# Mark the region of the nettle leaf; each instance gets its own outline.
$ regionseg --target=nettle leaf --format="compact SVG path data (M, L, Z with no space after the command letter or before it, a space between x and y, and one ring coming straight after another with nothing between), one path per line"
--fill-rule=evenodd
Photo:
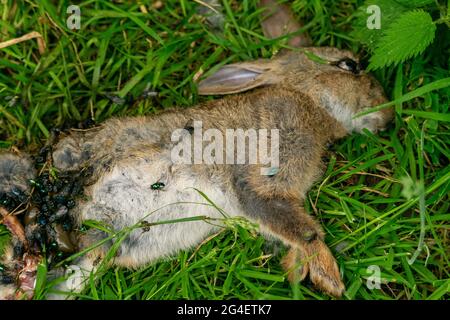
M395 1L411 8L416 8L425 6L430 4L435 3L435 0L397 0Z
M387 30L392 23L398 19L401 15L409 10L407 7L393 0L366 0L363 6L359 7L355 14L356 19L354 21L351 36L358 40L362 43L367 46L370 51L375 50L380 39L382 38L384 30ZM381 29L368 29L367 22L371 14L367 13L368 6L376 5L380 8L381 16Z
M411 11L404 14L391 24L389 28L385 31L385 35L381 38L370 61L369 70L372 70L400 63L421 53L428 47L435 38L436 26L433 22L431 16L426 12L421 10L419 11Z

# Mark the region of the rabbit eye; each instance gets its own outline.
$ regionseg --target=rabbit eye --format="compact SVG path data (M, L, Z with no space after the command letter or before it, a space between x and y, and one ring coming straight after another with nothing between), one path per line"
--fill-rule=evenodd
M355 61L349 58L345 58L341 60L339 60L336 64L336 66L344 70L349 71L355 74L359 74L360 72L360 68L359 64Z

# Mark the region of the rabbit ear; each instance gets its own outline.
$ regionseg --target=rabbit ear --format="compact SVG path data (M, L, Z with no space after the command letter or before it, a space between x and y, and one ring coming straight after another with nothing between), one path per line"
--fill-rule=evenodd
M302 28L302 24L296 20L292 11L286 4L278 4L276 0L260 0L259 7L264 9L261 25L265 36L271 39L277 38L297 31ZM305 32L289 39L288 44L294 47L304 47L311 46L312 42L310 38Z
M198 92L201 95L216 95L229 94L241 92L265 85L271 84L277 82L275 76L270 72L272 69L271 63L263 60L258 61L241 63L226 65L222 67L216 72L199 83Z

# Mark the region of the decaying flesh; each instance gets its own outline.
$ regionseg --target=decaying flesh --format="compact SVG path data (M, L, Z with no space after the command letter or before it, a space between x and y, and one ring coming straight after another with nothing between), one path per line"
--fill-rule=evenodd
M25 252L20 260L14 261L15 269L17 272L17 289L13 296L6 297L10 299L29 299L33 298L37 272L37 267L42 258L40 254L29 252L29 245L25 235L25 229L16 216L11 214L4 208L0 207L0 213L2 217L2 222L8 229L15 240L22 245L25 250Z
M29 156L22 154L18 151L0 153L0 206L1 210L0 221L10 232L12 236L11 245L7 246L0 260L2 267L0 271L0 299L28 299L33 297L34 284L36 279L36 269L41 260L46 259L47 266L51 268L70 254L77 250L77 239L69 214L70 209L74 207L74 198L81 192L82 174L87 174L83 171L56 176L47 169L52 167L51 160L48 155L52 148L53 138L34 156ZM41 253L46 248L44 257Z
M322 160L325 146L354 132L383 130L393 115L393 110L384 109L355 119L356 115L370 108L387 102L382 86L370 75L352 70L351 65L359 65L358 59L351 52L329 47L308 47L301 50L283 52L271 59L262 59L225 65L198 84L198 94L213 95L242 94L202 104L194 108L168 110L155 116L110 119L94 130L86 131L75 130L59 140L51 155L54 167L60 172L77 172L85 168L92 168L83 191L86 197L66 207L73 208L71 215L76 227L87 221L98 221L116 231L133 226L144 218L149 222L168 221L205 216L218 219L223 216L214 208L208 206L196 207L191 204L205 201L196 190L207 191L207 195L215 204L233 217L245 217L260 226L262 232L283 242L291 251L282 262L286 272L294 272L293 281L304 278L307 274L317 288L332 296L340 297L345 289L337 262L325 242L325 234L318 222L308 214L303 205L309 189L320 177L324 167ZM214 129L223 136L227 129L279 129L280 166L275 165L275 174L261 175L262 164L223 165L201 166L193 162L173 164L172 152L176 147L191 139L190 123L201 122L204 129ZM115 266L133 268L141 267L195 246L216 231L216 227L203 221L193 220L185 223L160 224L145 231L134 229L120 245L113 262ZM106 243L76 260L69 270L80 270L53 289L47 297L51 299L64 299L80 292L102 257L106 256L113 243ZM278 7L274 1L262 1L268 15L264 20L263 31L268 38L278 38L299 28L287 6ZM80 236L79 249L84 250L105 239L105 233L92 229ZM308 38L300 33L297 41L288 43L300 48L309 44ZM21 270L33 272L33 260L23 263ZM181 131L180 140L176 143L171 137L173 133ZM49 214L43 214L44 224L51 223ZM24 281L24 286L29 287L30 282ZM299 270L300 264L307 264Z

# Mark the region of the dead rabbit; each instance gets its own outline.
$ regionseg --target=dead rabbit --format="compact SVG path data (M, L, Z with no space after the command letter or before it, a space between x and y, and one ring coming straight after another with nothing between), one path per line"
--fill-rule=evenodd
M79 226L86 220L96 220L117 231L145 220L150 223L199 216L222 218L221 212L210 206L192 205L205 200L195 189L203 191L216 205L231 216L243 216L260 225L261 232L277 238L290 248L282 263L291 281L299 281L308 276L317 288L335 297L340 297L345 289L336 261L324 241L324 233L321 227L303 208L306 195L312 184L320 178L323 165L321 157L328 144L349 134L367 129L373 132L383 130L394 114L390 108L354 118L357 113L387 101L380 83L360 69L358 60L351 52L329 47L313 47L307 34L292 37L288 44L300 48L292 51L284 50L273 58L225 65L199 83L199 93L205 95L239 94L201 104L189 109L172 109L152 116L110 119L93 130L72 132L57 143L52 154L53 166L61 172L75 172L88 167L93 171L84 188L84 196L69 213ZM214 129L225 135L226 129L277 129L279 141L277 146L279 163L270 174L262 174L263 163L223 164L178 163L173 161L173 150L196 133L200 122L203 130ZM218 226L204 221L153 225L144 232L140 229L133 230L121 244L112 264L130 268L137 268L196 246L217 230ZM77 259L71 269L74 273L57 286L49 298L64 298L72 292L80 292L86 279L112 245L109 241ZM25 181L34 175L28 158L6 152L0 155L0 174L3 178L0 191L5 192L15 189L30 193ZM262 24L265 35L271 39L299 30L300 26L287 6L263 0L260 5L266 9ZM95 228L79 235L78 250L83 250L105 238L106 234ZM15 290L15 284L3 285L0 297L11 297ZM266 139L271 143L276 138L272 135ZM173 132L179 132L178 139L173 139ZM323 62L311 58L312 55L320 58ZM5 259L15 259L11 253Z

